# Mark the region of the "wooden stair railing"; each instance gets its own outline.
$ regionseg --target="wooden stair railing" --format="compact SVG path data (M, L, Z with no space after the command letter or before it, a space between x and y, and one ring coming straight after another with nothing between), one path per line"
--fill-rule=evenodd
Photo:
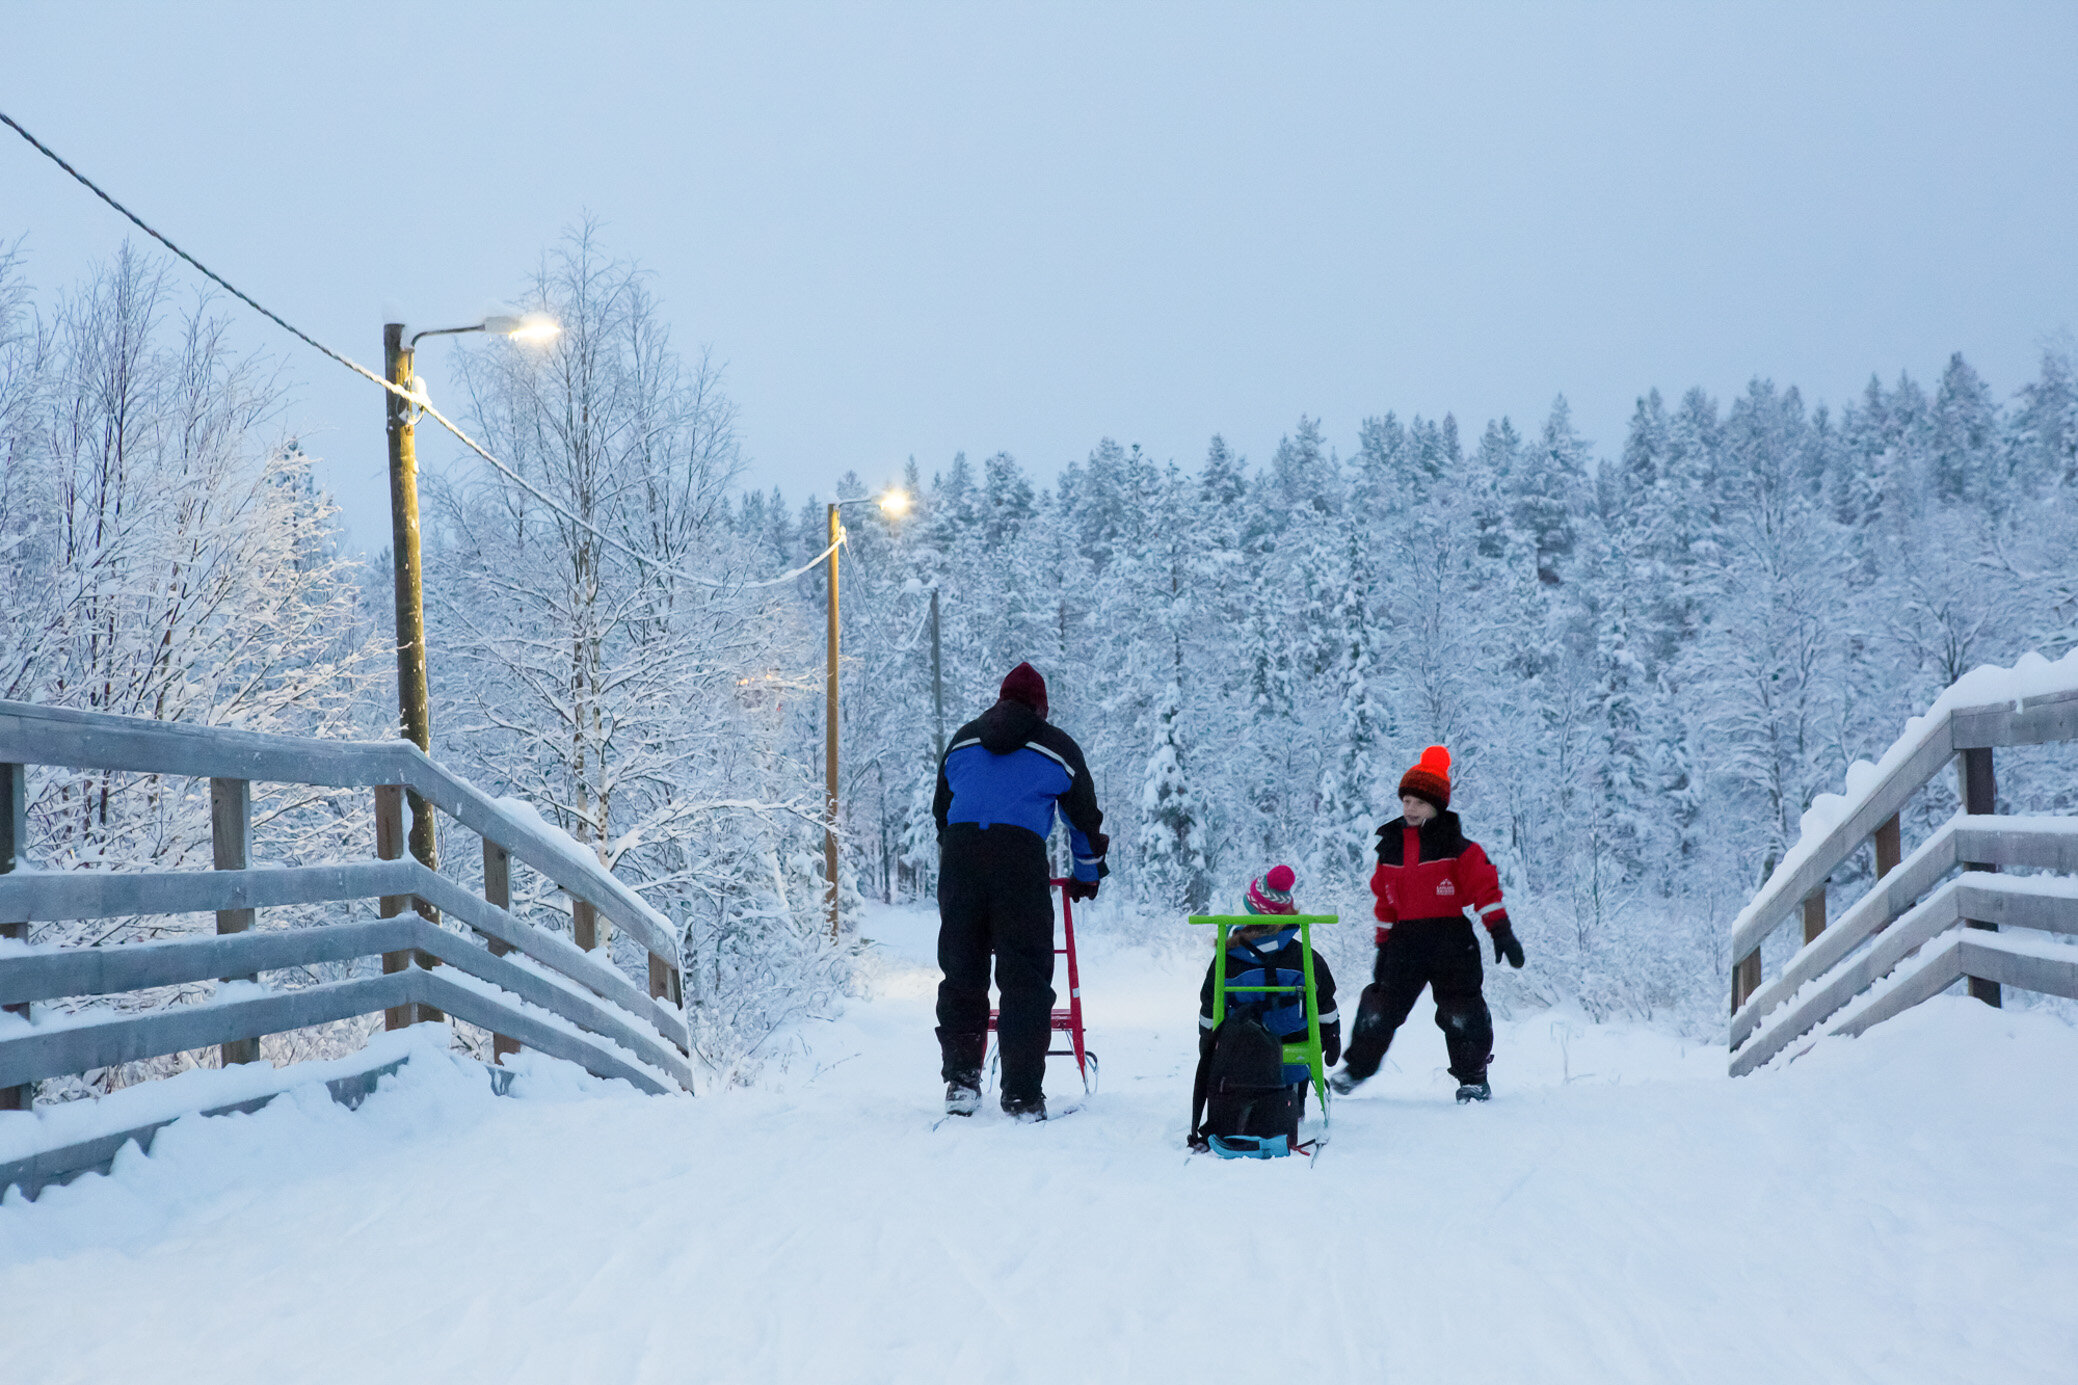
M1993 753L1996 748L2078 740L2078 688L2008 701L1944 710L1914 723L1884 757L1888 767L1851 797L1836 825L1809 847L1795 850L1736 919L1732 932L1730 1070L1734 1076L1753 1071L1829 1020L1831 1033L1858 1033L1965 979L1973 996L1998 1005L2004 985L2078 998L2078 950L2053 941L1997 935L1999 927L2078 935L2078 881L2062 877L2078 875L2078 817L1997 817ZM1901 828L1903 807L1952 760L1956 762L1962 810L1905 856ZM1865 841L1873 845L1877 877L1868 892L1837 918L1827 919L1827 880ZM1761 944L1794 910L1803 916L1803 945L1771 979L1763 974ZM2004 867L2058 872L2020 877L1983 875Z
M271 736L0 701L0 937L25 941L34 922L215 911L218 935L112 947L6 947L0 959L0 1110L27 1108L37 1081L140 1059L219 1045L225 1063L256 1061L260 1037L383 1011L391 1028L452 1016L493 1032L494 1059L526 1046L652 1093L693 1090L676 930L582 846L536 820L505 809L404 742L354 743ZM25 870L26 771L29 765L210 779L215 870L159 872ZM260 869L250 863L250 785L257 780L373 793L378 859ZM28 1022L30 1003L210 980L254 981L264 972L380 956L382 972L288 990L235 986L207 1002L129 1013L92 1010ZM650 955L645 987L615 968L594 924L581 938L593 951L510 913L510 862L516 858L569 894L574 914L607 920L641 943ZM403 810L410 793L484 838L483 898L404 854ZM379 918L282 930L253 927L260 908L362 900L377 900Z

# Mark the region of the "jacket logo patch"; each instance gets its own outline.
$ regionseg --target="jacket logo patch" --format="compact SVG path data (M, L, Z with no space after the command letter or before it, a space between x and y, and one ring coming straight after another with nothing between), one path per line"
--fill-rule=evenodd
M1435 893L1439 896L1454 896L1456 892L1454 884L1450 879L1446 878L1436 886Z

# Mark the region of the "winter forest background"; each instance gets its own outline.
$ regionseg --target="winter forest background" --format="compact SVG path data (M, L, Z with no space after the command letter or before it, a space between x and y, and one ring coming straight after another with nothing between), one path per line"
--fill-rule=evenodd
M1798 832L1803 811L1970 666L2078 644L2078 346L2048 343L2036 379L1997 390L1958 355L1928 384L1900 373L1833 407L1761 378L1731 399L1646 380L1627 436L1596 448L1575 432L1562 397L1543 420L1473 424L1380 410L1338 439L1302 413L1271 457L1242 458L1214 435L1201 458L1155 458L1106 438L1044 485L1008 455L910 460L904 475L846 474L842 498L897 480L917 497L902 520L851 506L843 573L844 898L928 898L934 886L930 594L941 601L946 732L981 710L1010 665L1028 658L1049 678L1054 719L1085 747L1115 843L1097 923L1152 938L1280 859L1299 868L1303 904L1366 918L1368 845L1420 747L1441 740L1457 760L1455 805L1497 862L1531 967L1490 980L1498 1007L1563 1002L1719 1030L1728 922ZM759 488L718 365L671 342L648 279L582 228L548 251L518 299L566 328L546 351L494 342L467 349L460 414L493 451L611 544L421 429L436 755L493 792L523 797L600 854L684 929L688 1005L703 1059L725 1079L751 1080L797 1016L816 1013L851 975L859 944L828 942L821 907L822 571L777 586L746 586L809 561L825 546L823 501ZM74 289L37 290L17 254L0 263L0 697L302 735L381 737L394 721L387 556L350 560L296 431L287 363L232 350L222 301L199 300L163 261L131 250ZM47 868L201 865L209 855L206 787L147 776L32 775L33 857ZM358 796L280 792L256 806L256 858L303 861L371 852L372 826ZM2001 795L2037 812L2072 805L2068 777L2031 776L2025 751L2001 766ZM131 942L205 918L44 928L38 940ZM1347 977L1367 971L1368 929L1343 928L1333 947ZM321 1049L356 1040L362 1023L272 1041ZM520 907L553 925L559 897L539 887ZM1953 810L1938 788L1914 809L1926 820Z

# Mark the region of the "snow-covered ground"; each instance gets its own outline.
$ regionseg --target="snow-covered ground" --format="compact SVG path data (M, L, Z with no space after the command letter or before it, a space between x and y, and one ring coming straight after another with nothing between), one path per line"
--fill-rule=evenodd
M930 918L891 910L868 919L882 947L870 999L809 1032L810 1053L764 1089L656 1100L540 1063L502 1100L468 1064L423 1055L355 1113L305 1091L255 1115L175 1124L150 1158L0 1210L0 1285L8 1382L144 1380L537 1382L1338 1380L1371 1382L2069 1381L2078 1341L2078 1031L2056 1019L1943 998L1856 1041L1830 1040L1783 1072L1726 1080L1723 1054L1648 1030L1545 1015L1501 1026L1491 1106L1456 1108L1430 1015L1418 1010L1382 1076L1337 1107L1332 1144L1316 1165L1187 1159L1183 1148L1201 961L1084 939L1084 992L1104 1088L1072 1117L1028 1128L991 1113L937 1130Z

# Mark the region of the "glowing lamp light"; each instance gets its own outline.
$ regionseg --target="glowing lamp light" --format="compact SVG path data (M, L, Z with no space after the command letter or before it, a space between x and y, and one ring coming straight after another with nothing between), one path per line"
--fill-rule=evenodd
M530 344L542 344L559 335L562 329L558 323L545 314L537 313L524 316L498 315L485 319L484 329L487 333L504 336L514 340Z
M898 518L908 512L912 503L911 498L904 490L892 489L879 498L879 506L888 516Z

